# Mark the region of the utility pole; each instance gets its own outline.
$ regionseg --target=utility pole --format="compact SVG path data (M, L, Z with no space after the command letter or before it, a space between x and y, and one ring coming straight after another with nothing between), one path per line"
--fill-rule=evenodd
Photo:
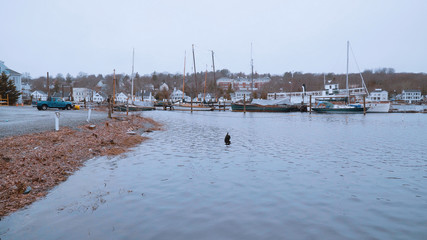
M115 88L116 84L115 75L115 68L113 71L113 104L115 104Z
M133 102L134 100L134 49L133 47L133 51L132 66L132 71L131 80L132 84L131 89L131 98Z
M49 80L49 72L47 72L47 89L48 99L50 97L50 93Z

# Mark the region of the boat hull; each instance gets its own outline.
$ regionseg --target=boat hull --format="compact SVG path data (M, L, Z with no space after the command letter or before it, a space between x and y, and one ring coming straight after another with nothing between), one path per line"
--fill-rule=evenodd
M313 111L320 113L341 113L345 114L354 113L364 113L364 112L363 108L312 108Z
M199 105L194 104L192 107L188 104L184 105L172 105L172 109L178 111L213 111L214 109L214 107Z
M246 104L246 106L243 104L231 104L231 107L232 111L239 112L244 112L242 111L251 112L292 112L299 111L299 109L295 106L291 105L277 106L268 105L264 106L262 105Z
M132 111L148 111L153 110L156 108L152 107L134 106L129 106L129 107L121 105L117 105L119 106L114 106L114 110L117 111L121 112Z
M390 112L391 107L391 103L389 102L370 102L366 103L366 106L370 108L366 111L369 113L386 113Z

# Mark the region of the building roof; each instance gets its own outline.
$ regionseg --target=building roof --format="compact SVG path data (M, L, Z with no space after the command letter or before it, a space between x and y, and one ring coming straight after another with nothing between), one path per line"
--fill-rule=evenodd
M11 69L7 68L6 71L9 72L10 75L19 76L23 75Z
M401 92L421 92L421 90L404 90Z
M46 93L40 90L36 90L31 93L33 93L37 92L43 95L48 95Z

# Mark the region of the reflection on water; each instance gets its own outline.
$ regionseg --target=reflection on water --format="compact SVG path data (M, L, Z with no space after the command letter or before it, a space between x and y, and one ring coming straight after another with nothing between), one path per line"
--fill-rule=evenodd
M196 113L154 111L142 113L166 124L166 131L149 133L151 139L125 155L113 158L101 157L88 161L86 166L52 191L46 198L0 221L0 239L7 239L427 239L427 199L427 165L425 156L427 115L423 114L313 115L297 113L280 114L216 112ZM223 144L226 132L231 134L231 146Z

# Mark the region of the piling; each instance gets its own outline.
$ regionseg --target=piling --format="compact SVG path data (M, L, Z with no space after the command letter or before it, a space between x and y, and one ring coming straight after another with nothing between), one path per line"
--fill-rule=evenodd
M244 93L243 106L244 104L243 112L246 113L246 96Z
M190 103L191 107L191 114L193 111L193 99L191 99L191 105Z
M127 98L126 109L126 114L128 117L129 107L129 97Z
M309 112L311 115L312 109L312 95L310 95L309 98L309 105L310 109Z
M363 96L363 110L365 116L366 114L366 105L365 96Z

